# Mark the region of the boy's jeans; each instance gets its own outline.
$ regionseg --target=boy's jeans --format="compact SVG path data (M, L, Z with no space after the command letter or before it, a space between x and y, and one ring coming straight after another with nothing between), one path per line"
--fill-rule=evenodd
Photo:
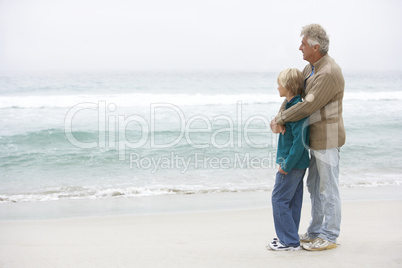
M272 194L272 202L274 221L275 229L279 240L283 245L290 246L299 246L300 244L298 232L300 220L303 197L303 179L306 169L292 169L286 176L278 172L276 175L275 185Z
M341 203L339 191L339 148L332 148L325 150L310 150L311 154L311 160L309 168L309 173L307 179L307 187L310 194L312 209L311 211L312 219L308 228L307 232L310 237L313 238L319 237L335 243L340 232L341 214Z

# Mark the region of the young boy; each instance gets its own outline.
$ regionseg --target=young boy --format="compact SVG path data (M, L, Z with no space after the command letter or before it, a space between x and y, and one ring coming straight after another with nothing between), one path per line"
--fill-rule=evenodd
M279 134L276 163L279 163L279 170L276 175L276 179L272 195L272 202L274 222L277 237L268 245L272 250L285 251L294 251L300 249L300 244L298 232L300 219L303 196L303 178L310 161L307 147L309 138L308 135L308 120L305 118L299 121L286 123L285 128L285 132ZM278 84L278 90L281 97L286 97L287 101L286 105L286 109L302 101L301 97L303 94L304 78L301 72L297 69L285 69L279 75L277 80Z

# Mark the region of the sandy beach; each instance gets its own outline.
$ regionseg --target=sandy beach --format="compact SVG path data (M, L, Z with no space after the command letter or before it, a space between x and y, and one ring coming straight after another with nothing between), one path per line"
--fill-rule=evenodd
M310 252L303 250L296 252L276 252L266 249L266 245L275 234L271 207L269 203L270 193L216 194L210 198L206 195L176 197L176 202L185 201L189 206L207 200L225 200L226 210L222 204L215 209L188 211L169 211L165 213L143 213L120 215L37 220L0 220L0 267L197 267L372 267L402 267L402 189L399 185L367 188L342 188L343 204L343 214L341 235L338 240L338 249L320 252ZM227 203L237 197L242 200L253 198L262 201L251 204L246 208L230 208ZM305 232L309 220L310 204L306 193L302 215L300 232ZM79 211L79 201L75 205ZM265 203L265 207L258 206Z

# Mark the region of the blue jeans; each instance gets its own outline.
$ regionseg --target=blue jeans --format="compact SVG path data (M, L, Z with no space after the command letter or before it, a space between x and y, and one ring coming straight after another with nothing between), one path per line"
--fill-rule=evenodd
M286 176L278 172L276 175L276 179L272 195L272 202L274 222L276 233L281 244L288 246L299 246L300 244L298 233L303 197L303 179L306 169L292 169Z
M333 148L325 150L310 150L311 154L311 160L309 168L309 173L307 179L307 187L310 194L312 208L311 213L312 218L310 222L310 225L307 230L308 235L312 238L319 237L335 243L340 232L341 214L341 203L339 191L339 148Z

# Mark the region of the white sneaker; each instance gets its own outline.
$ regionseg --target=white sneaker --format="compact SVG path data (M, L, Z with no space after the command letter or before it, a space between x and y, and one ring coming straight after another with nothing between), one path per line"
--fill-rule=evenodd
M286 246L282 244L281 244L279 240L274 241L275 239L269 244L269 246L270 248L275 251L296 251L300 250L300 246Z
M303 244L303 249L310 251L320 251L325 250L332 249L337 247L337 244L321 238L319 237L312 242L307 244Z
M276 247L278 242L279 242L279 239L277 238L273 238L273 239L267 247L268 249L272 249L272 247Z

